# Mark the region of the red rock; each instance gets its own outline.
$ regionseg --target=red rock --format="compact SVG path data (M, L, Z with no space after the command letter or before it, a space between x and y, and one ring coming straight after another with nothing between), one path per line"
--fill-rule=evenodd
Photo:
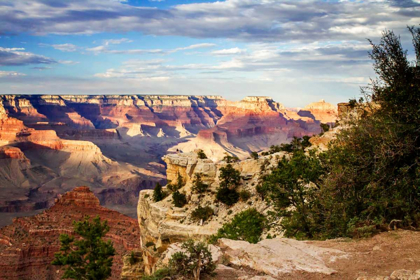
M116 255L114 259L112 279L119 279L122 266L122 256L130 251L139 247L139 229L136 219L130 218L110 209L100 206L98 198L86 187L79 187L67 193L57 200L54 206L40 214L34 216L14 219L13 224L0 229L0 279L32 279L36 280L51 279L59 279L63 272L62 268L50 264L59 248L59 234L73 234L73 227L72 222L82 220L85 215L92 217L98 216L103 220L107 220L110 230L105 239L112 241L116 250Z

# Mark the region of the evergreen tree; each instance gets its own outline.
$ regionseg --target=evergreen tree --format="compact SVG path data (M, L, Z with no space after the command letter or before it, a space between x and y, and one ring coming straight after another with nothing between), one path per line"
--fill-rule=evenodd
M74 231L79 237L71 236L64 234L60 235L60 241L61 245L60 252L56 253L52 265L58 265L65 266L65 272L62 279L100 280L109 278L112 272L111 269L115 252L114 248L111 241L104 242L102 239L110 229L105 220L103 224L98 216L94 218L92 223L87 215L83 221L73 222Z
M224 167L220 168L220 173L219 177L220 181L220 186L216 194L216 198L223 203L230 206L236 203L239 199L239 194L236 189L240 182L240 172L232 167L230 163Z
M160 183L156 183L156 185L153 192L153 198L154 202L158 202L162 200L166 197L166 193L162 191L162 187Z

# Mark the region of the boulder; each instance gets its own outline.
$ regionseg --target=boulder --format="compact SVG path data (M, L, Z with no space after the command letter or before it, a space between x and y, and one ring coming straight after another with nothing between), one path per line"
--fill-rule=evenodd
M336 271L328 267L328 263L333 259L346 257L345 253L339 250L323 248L308 244L307 242L283 238L263 240L256 244L251 244L244 241L238 241L226 239L220 239L218 245L231 264L240 267L246 267L256 271L261 272L274 277L281 277L282 274L289 273L296 271L303 271L313 273L320 273L330 275Z

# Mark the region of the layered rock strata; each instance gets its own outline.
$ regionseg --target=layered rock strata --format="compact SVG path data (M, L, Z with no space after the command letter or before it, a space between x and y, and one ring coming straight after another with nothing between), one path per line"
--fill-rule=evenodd
M319 123L316 113L305 116L286 108L269 97L257 96L245 98L237 102L227 100L219 96L97 95L2 95L0 99L0 145L7 149L18 148L23 155L19 159L11 157L9 151L0 158L1 174L0 212L15 212L39 210L49 206L57 195L69 190L75 185L89 185L103 203L134 215L138 190L153 187L156 182L165 182L165 170L161 157L175 151L191 152L197 149L203 149L210 159L217 163L228 153L245 160L251 151L261 151L269 147L290 141L295 136L313 135L320 132ZM325 102L320 106L313 106L307 109L319 111L332 109Z
M78 187L71 191L61 196L52 207L40 214L31 217L17 218L13 221L13 224L0 229L0 279L32 279L36 280L51 279L60 279L63 273L63 268L51 265L54 255L59 249L59 234L74 234L72 222L81 220L87 215L91 217L99 216L103 220L107 220L110 229L105 238L112 241L116 252L113 263L111 279L120 279L122 267L122 256L139 247L139 230L136 220L101 206L97 197L86 187Z
M223 224L231 219L235 214L252 207L265 214L270 208L255 191L260 178L266 173L260 169L264 165L267 170L276 164L276 162L283 154L282 152L260 158L256 160L250 159L232 163L233 167L239 171L242 178L241 185L238 191L245 190L250 192L251 198L247 201L240 201L230 208L222 203L215 201L215 193L219 185L220 168L226 166L226 162L215 163L208 159L199 159L196 152L182 153L166 155L163 159L167 165L167 171L168 181L176 182L179 174L186 183L180 191L187 195L188 204L182 208L173 207L171 195L159 202L153 202L153 190L145 190L140 192L138 206L138 218L142 236L143 245L149 242L153 242L159 251L165 250L169 244L185 240L189 238L204 239L215 233ZM191 219L191 213L199 206L210 206L215 214L206 222L196 222ZM196 174L201 174L202 182L210 186L207 192L203 196L191 191ZM280 232L273 232L270 234L280 234Z

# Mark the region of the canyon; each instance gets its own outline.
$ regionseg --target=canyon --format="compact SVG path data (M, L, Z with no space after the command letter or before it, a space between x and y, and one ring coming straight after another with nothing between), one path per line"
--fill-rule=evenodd
M116 253L113 259L112 275L111 279L120 279L121 270L123 262L123 256L139 247L139 228L136 220L101 206L98 198L86 187L79 187L59 197L51 208L41 213L31 217L15 218L12 224L0 229L0 279L24 279L45 280L60 279L64 272L62 268L51 264L55 254L60 248L59 235L64 234L74 235L73 221L80 221L86 216L94 217L98 216L103 220L107 220L110 230L106 235L104 239L112 241Z
M164 155L181 151L187 153L201 148L215 162L220 161L227 153L242 159L248 158L251 151L261 151L273 145L289 142L293 137L318 134L320 130L320 123L334 124L337 114L337 108L323 100L310 104L303 109L289 109L268 97L247 97L240 101L230 101L218 96L102 95L1 95L0 100L0 211L2 215L0 227L11 223L13 217L38 213L42 209L50 207L58 196L80 185L88 185L103 205L135 217L139 190L153 188L156 182L166 183L165 164L161 159Z

